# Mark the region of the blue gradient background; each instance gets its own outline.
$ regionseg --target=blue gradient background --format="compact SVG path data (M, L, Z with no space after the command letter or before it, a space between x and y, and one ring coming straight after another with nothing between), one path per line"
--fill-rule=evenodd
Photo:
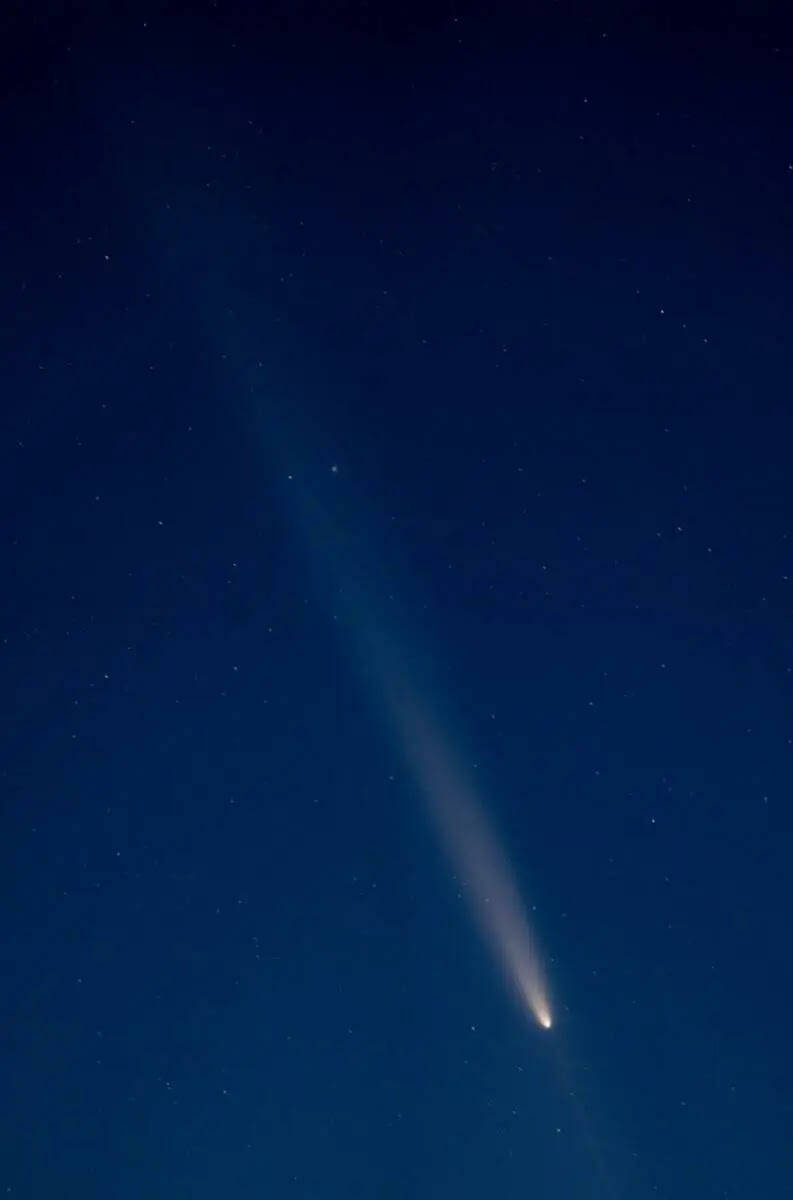
M18 1197L423 1197L748 1199L790 1188L791 671L791 63L790 42L772 14L534 8L531 16L456 2L434 8L167 5L157 12L83 5L11 10L3 52L2 335L2 980L4 1111L0 1189ZM535 910L556 1002L552 1034L526 1029L476 932L338 620L338 580L313 564L284 482L293 469L346 545L323 549L371 572L395 619L432 658L427 675Z

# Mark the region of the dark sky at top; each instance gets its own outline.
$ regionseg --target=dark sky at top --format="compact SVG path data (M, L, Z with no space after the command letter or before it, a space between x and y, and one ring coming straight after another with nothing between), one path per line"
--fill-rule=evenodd
M743 1200L787 1194L793 1181L790 1002L793 619L793 274L793 56L790 35L768 7L497 6L451 0L436 4L11 5L4 21L0 107L0 489L2 493L1 679L3 1128L0 1137L0 1196L86 1200L254 1199ZM554 1002L555 1028L541 1032L514 1005L460 898L467 880L453 878L340 607L348 584L380 597L406 658L477 781L540 931Z

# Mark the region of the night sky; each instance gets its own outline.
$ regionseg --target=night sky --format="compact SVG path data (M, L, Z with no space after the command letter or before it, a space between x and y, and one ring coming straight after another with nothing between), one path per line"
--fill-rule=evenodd
M8 5L0 52L0 352L2 937L0 1194L23 1200L351 1200L756 1200L793 1191L791 787L793 780L793 40L768 7L510 4L197 3ZM456 762L512 871L548 989L554 1025L544 1030L512 991L476 909L476 878L442 846L420 762ZM415 722L396 720L395 694L434 724L424 760ZM444 820L462 793L450 774Z

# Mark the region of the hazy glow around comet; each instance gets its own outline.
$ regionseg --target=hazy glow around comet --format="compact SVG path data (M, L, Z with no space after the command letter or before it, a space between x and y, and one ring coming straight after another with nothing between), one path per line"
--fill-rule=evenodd
M305 489L291 488L290 499L322 575L342 581L336 605L345 615L347 628L378 705L385 705L385 714L425 800L453 868L464 889L475 920L524 1011L545 1030L552 1027L551 1009L536 940L509 864L468 775L452 750L452 742L419 697L427 692L409 681L411 674L405 648L386 634L384 625L375 617L378 607L369 588L359 581L366 576L357 557L344 552L344 542L322 509Z
M535 938L508 862L489 824L475 791L452 754L444 737L414 698L394 688L390 695L390 709L397 723L406 756L424 793L433 818L452 864L465 887L475 919L524 1009L545 1029L551 1029L552 1019L548 995Z

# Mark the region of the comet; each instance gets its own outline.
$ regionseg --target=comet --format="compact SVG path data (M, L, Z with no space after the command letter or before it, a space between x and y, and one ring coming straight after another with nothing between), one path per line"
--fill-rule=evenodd
M384 610L371 583L372 563L360 561L349 536L333 521L322 503L289 473L288 500L324 589L330 579L336 584L334 621L339 613L376 706L384 710L383 715L423 797L453 871L461 881L473 918L523 1012L544 1030L551 1030L554 1021L536 937L509 862L487 815L477 789L453 747L455 739L445 733L426 699L429 689L418 684L424 669L411 671L407 664L415 660L415 653L390 635L390 624L376 616Z
M407 761L424 798L453 871L463 884L475 923L501 969L505 979L526 1015L543 1029L550 1030L553 1023L549 995L536 938L509 862L474 786L435 719L414 693L392 678L382 680L386 698Z

